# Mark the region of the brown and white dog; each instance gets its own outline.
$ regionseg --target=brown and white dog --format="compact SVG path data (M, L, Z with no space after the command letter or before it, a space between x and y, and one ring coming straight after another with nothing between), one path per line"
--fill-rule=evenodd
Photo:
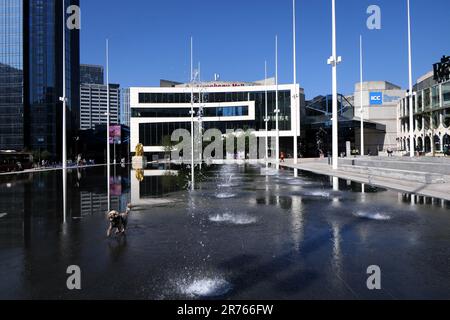
M114 229L116 229L116 234L125 234L127 226L129 213L131 212L131 204L127 204L127 208L125 213L119 213L118 211L114 210L108 213L107 217L110 223L109 227L107 231L107 235L109 238L111 234Z

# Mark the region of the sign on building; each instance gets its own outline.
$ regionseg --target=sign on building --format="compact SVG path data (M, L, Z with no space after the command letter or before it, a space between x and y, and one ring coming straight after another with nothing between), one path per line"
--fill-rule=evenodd
M434 75L434 80L440 83L450 80L450 56L443 56L440 62L433 65Z
M383 96L382 92L371 92L370 95L370 105L382 105L383 103Z

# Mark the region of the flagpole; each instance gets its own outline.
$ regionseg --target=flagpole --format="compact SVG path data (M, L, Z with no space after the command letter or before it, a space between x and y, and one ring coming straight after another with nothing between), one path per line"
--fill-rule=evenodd
M294 84L295 91L294 94L294 101L295 105L293 109L294 133L294 164L298 164L298 142L299 110L299 106L298 102L299 96L299 92L297 92L297 70L296 47L296 0L293 0L293 62Z
M276 108L275 112L276 116L276 163L276 169L279 170L280 168L280 141L279 120L279 111L280 113L279 106L279 91L278 70L278 36L276 36L275 41L276 53L275 51L276 69Z
M193 66L193 39L191 36L191 112L190 110L191 116L191 189L195 191L195 179L194 174L195 176L194 155L194 89L193 87L194 83Z
M360 155L364 157L365 151L364 153L365 148L364 143L365 145L364 136L364 120L363 91L363 50L362 35L360 35L360 103L361 109L360 107L361 117L360 115L361 121L361 129L360 127L361 135L361 144L360 149L361 147Z
M265 125L265 133L266 137L265 142L265 151L266 167L268 167L268 161L269 157L268 148L268 141L269 137L268 130L268 120L269 122L268 115L268 99L267 80L267 61L265 61L265 82L264 80L265 88L265 119L264 117Z
M63 107L62 114L63 112L62 127L62 141L63 145L62 150L62 165L63 169L67 168L67 128L67 121L66 116L67 102L66 89L67 91L66 76L66 22L65 15L66 17L65 4L65 0L62 1L63 15L63 35L62 33L63 39L63 68L62 66L63 72L63 93L61 99L63 103Z
M332 66L332 94L333 98L332 111L332 146L333 170L337 170L338 168L338 110L337 80L337 66L341 61L341 57L337 56L336 39L336 9L335 0L332 0L332 55L327 62Z
M413 102L413 94L412 71L412 60L411 37L411 25L410 4L410 0L407 0L408 22L408 56L409 78L409 118L410 152L410 157L414 157L415 150L414 149L414 116L413 111L414 113Z
M107 166L107 191L108 203L107 208L108 206L108 213L111 209L111 203L110 199L111 195L110 186L110 178L111 174L110 169L111 171L110 164L110 96L109 73L109 39L106 39L106 74L107 96L107 109L106 114L107 118L106 122L107 140L107 150L106 154Z

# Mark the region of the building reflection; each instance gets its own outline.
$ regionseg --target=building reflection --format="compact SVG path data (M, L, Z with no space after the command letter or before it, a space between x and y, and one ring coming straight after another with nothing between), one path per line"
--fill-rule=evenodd
M151 203L147 200L153 200L167 194L183 190L187 180L176 170L170 170L150 169L148 170L132 170L130 175L131 177L131 203L134 205L142 205Z

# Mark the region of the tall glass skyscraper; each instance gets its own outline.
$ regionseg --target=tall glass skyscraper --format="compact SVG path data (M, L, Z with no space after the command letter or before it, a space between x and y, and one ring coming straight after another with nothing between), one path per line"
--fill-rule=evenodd
M94 84L103 85L104 83L104 70L103 66L97 65L91 65L81 64L80 67L80 83L83 84Z
M62 104L59 99L62 95L63 55L63 3L66 8L71 5L79 5L79 0L0 0L0 66L2 70L0 74L0 118L6 121L0 121L0 149L28 150L32 151L47 150L57 159L61 157L62 143ZM78 128L79 118L79 30L70 30L66 29L66 71L68 106L67 118L68 130L68 139L72 140L72 133ZM70 153L71 141L67 141Z
M0 3L0 120L0 149L13 149L22 150L24 147L24 129L23 125L24 113L24 103L23 99L24 91L24 73L23 40L23 0L2 0Z

